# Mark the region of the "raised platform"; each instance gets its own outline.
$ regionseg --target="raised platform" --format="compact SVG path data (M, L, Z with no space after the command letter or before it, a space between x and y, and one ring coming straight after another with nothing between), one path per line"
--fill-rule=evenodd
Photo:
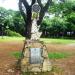
M25 48L23 52L23 57L21 61L21 70L23 73L28 72L35 72L33 73L42 72L46 72L51 71L52 67L51 62L49 61L47 49L43 42L39 41L30 40L26 40L25 43Z

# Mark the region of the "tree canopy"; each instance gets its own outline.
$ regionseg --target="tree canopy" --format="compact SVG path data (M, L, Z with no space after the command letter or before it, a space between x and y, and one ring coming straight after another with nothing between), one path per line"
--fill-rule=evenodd
M44 18L41 24L40 23L41 27L40 30L43 32L42 37L63 37L61 36L66 37L75 37L75 2L73 1L71 2L66 2L57 4L55 3L51 3L53 4L49 7L47 12L49 15L44 17ZM25 33L26 28L24 27L26 27L26 23L24 19L24 18L27 19L27 18L25 15L23 19L23 17L20 12L21 11L6 10L5 8L1 7L0 8L0 36L1 34L2 28L2 24L4 24L3 28L4 35L8 35L6 34L5 33L6 29L7 31L7 25L9 28L9 30L14 31L21 34L21 35L26 36ZM24 8L21 10L25 10L25 8ZM70 32L71 34L69 35L68 33ZM55 15L52 17L50 16ZM23 5L22 6L23 8Z

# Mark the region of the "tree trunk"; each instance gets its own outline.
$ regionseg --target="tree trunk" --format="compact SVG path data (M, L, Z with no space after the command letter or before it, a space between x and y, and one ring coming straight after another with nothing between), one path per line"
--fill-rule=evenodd
M26 32L26 38L29 39L31 38L31 28L32 24L31 15L31 6L27 11L27 18L26 25L26 29L25 34Z
M31 34L32 22L32 18L31 20L32 14L32 6L36 1L36 0L32 0L32 2L30 6L27 1L28 0L19 0L19 8L22 15L24 19L26 25L25 26L26 30L25 31L25 35L27 39L30 39L31 38ZM45 6L42 5L41 0L37 0L37 1L39 5L41 8L40 12L39 13L39 20L37 22L38 27L40 25L42 21L46 11L47 11L49 6L52 2L52 0L48 0ZM23 6L25 7L26 11L27 12L24 11Z

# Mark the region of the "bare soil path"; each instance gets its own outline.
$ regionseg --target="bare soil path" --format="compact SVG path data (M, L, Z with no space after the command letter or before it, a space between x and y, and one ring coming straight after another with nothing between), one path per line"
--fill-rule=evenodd
M12 41L10 42L0 42L0 75L15 75L14 66L14 65L17 61L17 59L13 56L9 55L12 53L10 52L21 51L23 46L23 41ZM60 70L60 67L62 71L63 69L63 73L59 73L59 74L54 73L54 75L75 75L75 55L72 56L68 58L60 59L54 59L52 60L52 64L58 67L59 67ZM75 44L66 44L68 45L60 44L46 44L47 46L48 52L62 52L66 51L75 53Z
M23 42L21 42L15 41L17 42L13 41L11 42L1 42L0 45L0 75L14 75L14 69L13 71L14 67L14 63L15 65L17 61L17 59L11 55L11 53L17 51L21 51L23 46Z

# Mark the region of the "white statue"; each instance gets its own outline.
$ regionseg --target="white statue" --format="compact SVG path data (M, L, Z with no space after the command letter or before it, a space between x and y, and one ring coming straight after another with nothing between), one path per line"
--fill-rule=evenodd
M31 40L38 40L40 37L42 33L43 32L39 32L39 28L41 27L37 26L37 19L34 19L32 23L31 34Z
M36 1L36 2L32 7L32 22L31 35L31 40L39 40L40 36L41 36L42 32L39 32L40 25L39 27L37 24L37 22L39 18L39 13L41 8L39 6L37 2L37 0ZM37 7L38 7L38 8L37 9Z

